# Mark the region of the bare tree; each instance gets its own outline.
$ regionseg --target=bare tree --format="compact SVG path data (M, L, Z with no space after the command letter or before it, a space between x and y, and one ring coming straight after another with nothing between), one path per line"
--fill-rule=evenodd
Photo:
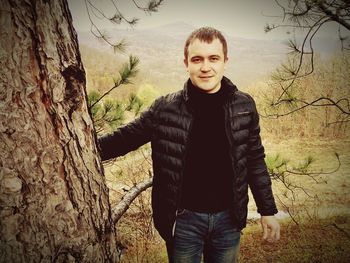
M106 185L103 168L100 161L96 145L96 134L88 109L86 94L85 72L81 60L76 33L72 25L72 19L66 0L54 1L31 1L5 0L0 3L1 20L0 57L1 72L0 79L0 148L0 262L118 262L118 251L115 224L120 216L119 211L124 211L134 197L135 191L142 191L147 185L137 186L123 199L123 203L112 209L109 199L109 191Z
M283 14L281 23L277 25L266 25L265 32L268 32L277 28L284 28L295 33L302 33L303 36L300 44L295 38L289 40L290 55L288 61L282 65L276 72L273 77L280 89L279 95L271 101L270 106L279 108L283 105L287 105L283 112L277 111L277 113L267 114L265 116L274 117L278 117L287 115L303 109L307 107L333 107L340 111L339 119L343 122L350 121L350 106L348 97L336 98L321 95L310 100L306 100L295 94L295 88L299 79L306 77L314 72L315 52L313 44L315 37L326 24L334 23L338 24L338 34L341 45L342 52L348 52L350 49L350 41L349 37L350 27L350 2L347 0L275 0L276 4L281 8ZM344 89L350 89L347 85Z

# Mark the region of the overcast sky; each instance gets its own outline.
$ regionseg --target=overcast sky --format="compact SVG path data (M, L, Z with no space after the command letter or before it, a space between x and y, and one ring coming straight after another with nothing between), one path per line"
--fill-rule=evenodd
M277 38L288 38L284 30L274 31L267 34L263 32L266 23L277 23L282 19L275 16L281 15L281 11L274 0L175 0L165 0L159 9L159 12L148 15L136 8L131 0L114 0L117 4L120 11L128 18L137 17L141 19L135 29L150 28L177 22L184 22L196 27L207 26L212 26L231 36L256 39ZM89 30L90 26L84 0L68 0L73 19L73 24L77 30ZM91 0L95 5L105 12L108 17L112 16L115 9L110 0ZM320 35L337 38L337 26L329 26L322 31ZM104 20L95 19L96 23L100 23L104 27L112 27L111 23ZM146 0L136 0L140 4L147 2ZM125 25L118 28L127 28Z

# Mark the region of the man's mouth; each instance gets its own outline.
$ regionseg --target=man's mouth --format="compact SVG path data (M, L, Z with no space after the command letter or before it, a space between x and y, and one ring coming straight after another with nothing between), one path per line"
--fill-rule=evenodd
M214 76L199 76L199 78L204 80L212 78Z

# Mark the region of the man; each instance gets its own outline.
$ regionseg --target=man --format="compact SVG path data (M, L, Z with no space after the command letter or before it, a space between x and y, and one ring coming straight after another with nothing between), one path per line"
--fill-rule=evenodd
M209 27L204 27L193 32L186 41L184 52L184 62L189 74L189 79L182 90L157 99L150 108L140 118L110 134L99 139L102 160L104 160L125 154L150 141L152 149L153 169L154 173L152 195L153 218L155 226L166 243L170 262L200 262L203 253L205 262L219 262L224 263L233 262L237 259L241 230L246 226L248 195L248 184L252 192L260 214L263 228L263 238L271 242L279 240L280 226L274 216L277 212L271 188L271 181L264 160L264 149L261 143L258 113L253 100L249 95L238 90L230 80L223 76L228 59L227 54L227 43L220 31Z

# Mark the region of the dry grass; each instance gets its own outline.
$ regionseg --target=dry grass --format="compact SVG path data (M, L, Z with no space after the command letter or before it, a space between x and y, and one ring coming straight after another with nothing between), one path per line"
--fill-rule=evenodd
M306 176L293 176L292 180L307 190L311 197L308 196L301 191L297 192L296 200L292 202L289 198L284 198L285 188L279 183L273 182L273 188L276 196L280 197L289 207L299 226L289 219L283 220L281 239L277 244L269 244L261 241L261 232L260 225L253 223L248 225L242 237L240 262L350 262L350 161L350 138L339 140L285 140L275 141L271 139L265 141L265 147L268 154L280 154L290 161L290 168L311 154L315 160L311 167L312 171L330 171L338 165L333 152L340 154L341 166L337 172L331 174L321 175L316 178L318 182ZM286 210L278 201L279 210ZM252 201L249 206L254 207L255 205Z
M262 241L261 236L261 229L260 225L256 224L249 225L242 236L239 262L263 263L280 262L296 262L301 263L332 262L350 262L350 216L338 216L333 218L323 219L316 219L312 221L304 221L298 226L288 221L282 222L282 228L281 239L276 243L272 244Z
M334 141L324 140L313 141L303 140L274 141L270 139L264 142L267 154L274 154L279 153L291 161L291 165L295 164L302 160L310 154L316 159L311 168L316 171L321 169L325 171L332 170L337 162L333 155L335 151L339 153L342 164L339 170L333 174L319 176L320 184L307 177L296 177L292 179L307 188L315 199L298 192L297 199L292 203L288 203L299 225L288 219L283 220L281 240L276 244L269 244L261 241L262 234L260 225L251 221L243 232L241 246L240 262L346 262L350 262L350 177L350 139ZM147 219L138 219L134 217L138 210L147 212L147 217L151 217L147 207L149 203L149 193L145 193L142 201L136 201L129 212L118 224L119 237L126 248L121 263L138 263L167 262L167 258L164 243ZM283 197L284 188L278 183L273 184L275 195ZM121 176L123 183L130 180L130 172ZM251 200L250 208L255 211L255 203ZM279 210L285 210L279 203ZM107 175L111 180L112 173ZM115 201L119 198L112 197ZM135 165L131 166L135 169Z
M279 242L272 244L262 241L262 232L259 223L250 222L244 231L241 240L241 245L239 259L238 263L273 263L288 263L292 262L305 263L327 262L335 263L350 262L350 216L338 216L326 219L315 219L311 221L304 221L298 226L288 220L281 221L282 229L282 234ZM164 244L158 235L149 247L145 250L141 243L137 247L130 247L125 253L122 259L121 263L163 263L167 262L167 258Z
M276 142L270 141L265 143L266 151L269 155L279 153L286 158L290 160L290 168L300 162L309 155L313 157L315 161L311 166L311 171L315 172L319 171L324 172L332 171L337 165L337 160L334 154L336 152L339 154L341 165L337 172L329 174L320 175L313 179L307 176L292 175L290 179L295 183L305 188L311 197L308 196L301 191L297 191L297 198L293 205L300 210L311 212L316 216L323 218L330 217L339 214L350 214L350 138L339 140L293 140ZM273 188L276 195L282 197L286 189L280 184L274 183Z

